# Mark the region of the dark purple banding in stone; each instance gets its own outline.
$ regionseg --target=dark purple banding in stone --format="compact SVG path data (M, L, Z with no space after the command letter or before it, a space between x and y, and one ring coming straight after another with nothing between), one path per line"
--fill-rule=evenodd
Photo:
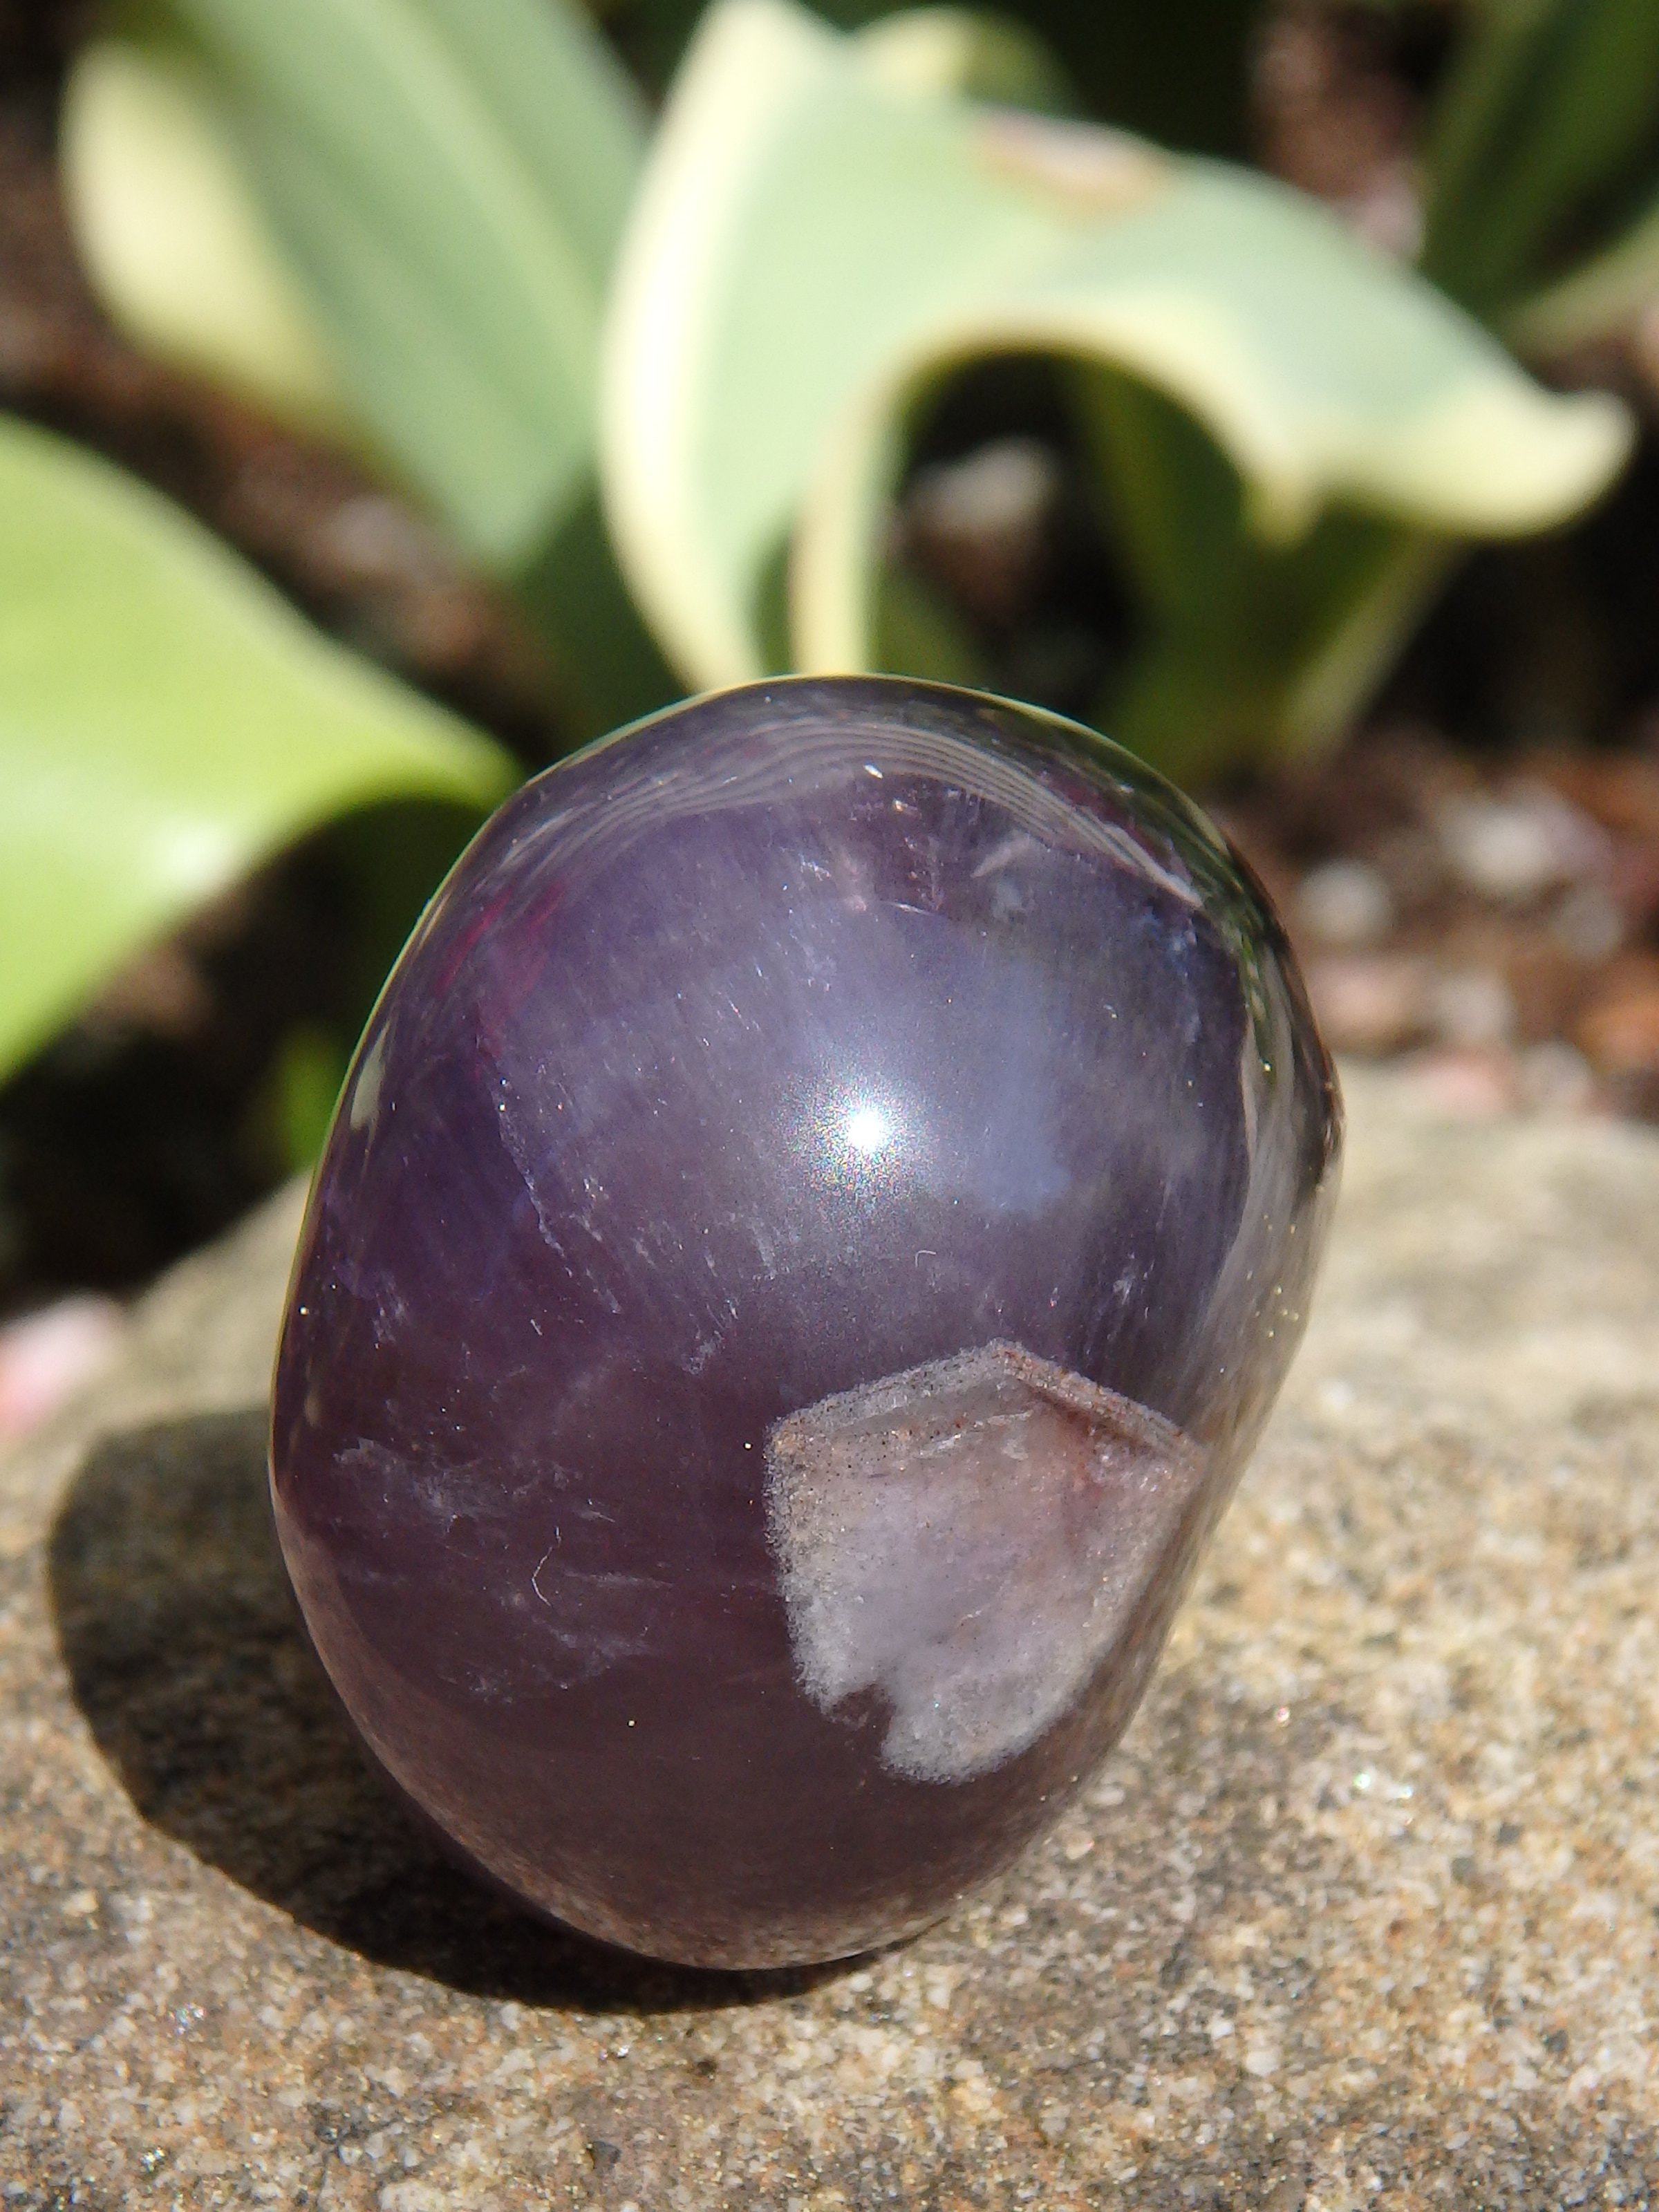
M460 1852L540 1911L668 1959L753 1966L843 1954L921 1926L1013 1856L1081 1788L1132 1712L1196 1551L1220 1509L1298 1338L1335 1176L1335 1094L1281 935L1255 884L1198 814L1130 758L1054 718L940 687L853 678L783 682L699 701L592 749L529 785L485 828L432 905L371 1019L316 1182L278 1358L272 1481L283 1548L319 1655L373 1753Z

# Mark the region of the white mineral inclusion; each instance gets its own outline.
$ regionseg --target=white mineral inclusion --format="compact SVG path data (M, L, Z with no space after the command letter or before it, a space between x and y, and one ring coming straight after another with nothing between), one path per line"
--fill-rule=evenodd
M767 1510L798 1673L806 1692L826 1711L861 1690L878 1692L890 1716L880 1753L887 1766L913 1780L951 1784L994 1769L1035 1741L1072 1704L1121 1638L1200 1481L1204 1463L1195 1446L1160 1415L1009 1342L998 1341L823 1400L774 1425L767 1443Z

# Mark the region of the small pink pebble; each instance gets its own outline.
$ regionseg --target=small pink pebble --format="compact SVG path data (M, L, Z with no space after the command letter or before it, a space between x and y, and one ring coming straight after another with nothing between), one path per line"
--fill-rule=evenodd
M113 1299L94 1295L68 1296L0 1327L0 1446L15 1441L40 1425L111 1359L125 1328L123 1310Z

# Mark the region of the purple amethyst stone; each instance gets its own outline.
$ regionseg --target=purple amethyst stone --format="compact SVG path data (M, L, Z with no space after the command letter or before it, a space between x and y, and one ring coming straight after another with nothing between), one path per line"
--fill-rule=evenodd
M535 780L484 829L430 907L369 1022L318 1178L295 1273L277 1371L272 1476L282 1547L320 1658L375 1758L459 1851L538 1911L672 1960L749 1967L838 1956L920 1928L1012 1857L1086 1782L1131 1716L1197 1550L1223 1504L1298 1339L1334 1184L1340 1125L1333 1079L1280 933L1254 882L1200 816L1146 768L1073 725L976 695L893 679L779 681L695 702L613 738Z

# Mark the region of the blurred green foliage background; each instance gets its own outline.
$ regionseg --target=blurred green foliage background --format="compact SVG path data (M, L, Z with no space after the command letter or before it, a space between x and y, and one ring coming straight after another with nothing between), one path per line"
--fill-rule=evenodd
M852 0L135 0L86 15L64 88L58 150L76 254L106 313L142 352L379 479L416 509L526 638L538 701L503 743L317 630L222 543L154 489L34 423L0 424L0 1079L27 1069L134 959L300 839L321 834L351 896L338 915L334 1013L283 1031L261 1109L290 1157L315 1145L356 1018L419 902L467 830L528 768L688 691L790 669L874 667L991 685L1082 715L1189 784L1316 756L1361 711L1472 546L1559 529L1605 497L1632 447L1626 342L1659 296L1659 9L1632 0L1372 0L1413 84L1419 119L1394 204L1345 208L1266 172L1249 97L1273 11L1249 0L1031 0L994 14ZM1037 500L1069 518L1064 622L1036 623L1002 588ZM978 452L937 497L939 453Z

